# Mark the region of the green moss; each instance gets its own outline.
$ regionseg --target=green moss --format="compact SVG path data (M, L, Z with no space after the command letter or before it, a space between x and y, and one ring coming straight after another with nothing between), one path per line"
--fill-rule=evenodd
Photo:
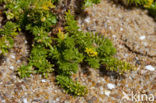
M19 74L21 78L30 77L30 74L34 73L33 72L33 67L30 65L23 65L19 68L21 69L18 69L18 76Z
M1 28L0 29L0 55L7 53L9 49L13 47L14 39L15 36L18 35L18 31L17 33L18 29L18 28L17 24L16 24L12 22L9 22L9 21Z
M132 70L131 69L132 67L133 66L128 63L120 60L116 58L111 57L107 57L107 58L102 59L101 64L103 64L106 68L108 70L117 72L121 74L122 74L126 71Z
M48 49L47 49L44 47L38 44L37 46L37 44L35 45L34 46L31 51L31 54L29 60L29 65L32 66L36 68L34 71L35 71L35 73L41 74L45 77L48 77L48 73L49 73L53 72L53 68L51 68L55 65L52 64L47 60L48 56Z
M56 78L58 84L63 88L64 88L64 90L68 93L79 96L85 96L83 95L87 94L88 91L86 87L85 86L81 86L78 82L74 82L72 79L67 76L58 75Z

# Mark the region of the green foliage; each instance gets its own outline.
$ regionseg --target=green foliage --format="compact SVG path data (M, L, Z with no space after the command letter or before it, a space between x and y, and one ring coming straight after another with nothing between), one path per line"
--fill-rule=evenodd
M34 73L33 72L33 67L30 65L22 65L18 71L18 76L19 74L21 78L30 77L30 74Z
M128 0L128 4L132 4L144 6L146 8L152 8L150 7L154 4L154 0Z
M1 29L0 27L0 55L3 54L4 54L8 52L8 48L9 49L13 47L14 40L14 37L18 34L17 31L18 27L15 23L11 22L7 22Z
M143 5L146 3L147 3L148 0L128 0L129 5L130 4Z
M152 4L150 7L149 9L148 7L149 12L155 19L156 21L156 1L153 3Z
M41 27L48 30L49 28L50 30L50 26L56 24L57 20L56 22L56 17L51 13L48 11L42 10L44 11L40 10L31 10L31 12L30 10L28 14L27 12L27 24L30 24L27 26L32 26L30 27L35 26Z
M116 50L113 45L111 41L106 38L102 37L97 34L93 34L88 32L85 33L81 31L79 31L79 27L77 25L76 21L75 21L73 16L69 13L71 12L67 12L66 17L66 25L65 29L69 35L75 39L75 43L74 43L79 50L79 52L83 54L84 57L83 62L86 62L90 67L95 68L99 68L100 66L101 60L105 58L113 56L116 52Z
M119 60L116 58L109 57L102 59L101 65L102 63L106 68L107 70L116 71L114 72L119 72L121 74L125 72L126 71L127 71L131 70L132 66L126 62Z
M6 35L4 36L13 36L13 37L17 35L19 33L15 32L17 31L17 27L18 27L15 23L11 22L7 22L3 27L3 28L0 29L0 35L2 36Z
M65 33L61 32L58 33L58 38L56 38L57 45L54 48L54 50L51 55L52 55L52 61L56 61L57 67L58 67L56 71L57 71L58 75L56 81L57 79L58 84L60 84L62 88L63 88L69 93L71 93L75 95L79 95L83 93L83 95L86 93L81 87L83 87L76 83L76 84L69 78L71 74L76 72L79 63L85 63L89 66L93 68L99 68L101 64L105 66L107 70L115 71L121 73L122 73L131 69L131 68L130 64L127 63L119 60L113 57L113 56L116 52L116 50L113 45L111 41L106 38L100 36L100 35L87 32L85 33L81 31L79 31L79 26L78 28L77 23L74 19L74 16L71 15L70 11L66 13L66 18L65 16L66 22Z
M83 5L84 8L94 5L92 4L96 4L100 3L100 0L84 0L84 7Z
M49 52L52 48L51 43L52 43L52 39L49 34L50 30L52 29L51 26L56 24L56 17L48 10L50 10L49 8L53 6L50 0L39 0L40 2L38 3L34 0L33 1L29 0L27 0L27 4L25 1L24 3L26 3L24 9L23 8L24 13L19 18L19 25L20 25L22 29L27 31L34 36L32 49L31 51L28 65L33 67L35 68L33 73L36 73L41 74L45 77L47 77L49 72L50 74L53 70L53 63L52 65L48 59ZM23 67L19 68L19 74L24 74L25 70L23 70L28 68L21 68ZM20 0L19 3L20 4L21 4L24 2ZM30 76L30 71L29 74ZM23 77L25 76L20 76ZM27 67L26 65L25 67Z
M83 60L83 56L78 50L75 46L74 39L75 38L67 37L62 40L59 39L59 37L56 41L58 44L54 46L54 50L52 52L52 57L53 61L56 61L57 68L58 67L56 71L58 74L65 75L71 75L72 73L76 73L78 69L78 64Z
M18 34L15 32L17 28L18 27L11 22L10 24L10 21L14 21L22 30L22 31L26 31L34 36L33 44L29 60L28 66L22 66L18 71L20 72L18 72L22 78L27 76L31 74L32 73L37 73L41 74L45 77L47 77L47 74L53 71L52 66L53 68L53 64L50 63L47 58L48 56L49 50L52 49L51 43L52 43L51 37L49 35L50 30L52 29L51 26L56 24L57 21L55 15L54 16L52 12L50 12L50 8L51 8L55 7L52 2L51 0L3 0L1 3L3 2L5 6L4 7L5 11L4 12L6 15L8 21L9 21L3 29L4 30L0 30L0 33L2 36L0 44L0 46L2 53L6 53L8 49L12 47L13 43L13 37ZM35 72L29 72L29 67L33 68L35 69L31 70Z
M36 69L35 68L35 73L37 73L41 74L45 77L46 77L49 75L47 74L53 72L53 68L52 70L53 65L54 64L52 64L47 60L48 54L48 49L45 49L47 48L40 46L42 45L37 44L39 45L34 45L33 49L31 50L31 54L29 60L29 65L35 67Z
M85 96L83 95L87 94L87 92L88 92L86 87L85 86L81 86L78 82L74 82L72 79L67 76L58 75L56 78L58 85L59 83L61 87L65 89L64 90L68 93L70 93L74 95L81 96Z

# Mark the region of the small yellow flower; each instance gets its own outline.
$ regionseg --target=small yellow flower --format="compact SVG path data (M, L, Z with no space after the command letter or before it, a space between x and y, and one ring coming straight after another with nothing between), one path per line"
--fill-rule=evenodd
M97 56L98 53L90 48L86 48L85 51L88 55L88 56L93 57Z
M61 28L59 28L58 31L59 31L57 35L59 39L60 38L62 41L65 37L65 35L61 30Z
M147 0L147 2L144 6L145 8L149 8L152 4L154 1L155 0Z

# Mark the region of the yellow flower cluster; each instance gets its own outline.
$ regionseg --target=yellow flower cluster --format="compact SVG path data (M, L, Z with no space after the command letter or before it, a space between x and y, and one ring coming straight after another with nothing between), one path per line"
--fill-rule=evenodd
M90 48L86 48L85 51L88 55L88 56L92 57L97 56L98 53L94 51L94 50Z
M151 6L154 1L155 0L147 0L147 3L143 6L146 8L152 7Z

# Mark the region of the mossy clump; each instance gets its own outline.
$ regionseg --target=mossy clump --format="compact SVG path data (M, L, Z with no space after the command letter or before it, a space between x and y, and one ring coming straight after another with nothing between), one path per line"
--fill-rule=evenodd
M13 47L14 41L15 36L18 35L18 30L19 32L18 25L17 24L10 21L9 21L1 28L0 29L0 55L6 54L7 53L9 49Z
M74 16L71 15L70 11L68 11L65 16L66 22L65 30L58 33L56 38L54 38L55 44L54 46L53 44L53 49L51 52L51 61L54 61L54 63L57 67L55 71L57 72L57 83L61 85L61 87L65 89L65 91L66 91L75 95L83 95L87 93L83 86L81 86L76 81L76 85L72 80L73 79L69 79L74 72L75 74L78 70L78 65L83 63L84 64L88 65L89 67L97 69L100 68L100 64L105 66L107 70L115 71L121 73L123 73L131 69L131 65L125 62L113 57L113 56L116 52L115 48L110 40L97 34L92 34L94 33L80 31L76 21L75 22ZM71 82L71 85L68 83Z

